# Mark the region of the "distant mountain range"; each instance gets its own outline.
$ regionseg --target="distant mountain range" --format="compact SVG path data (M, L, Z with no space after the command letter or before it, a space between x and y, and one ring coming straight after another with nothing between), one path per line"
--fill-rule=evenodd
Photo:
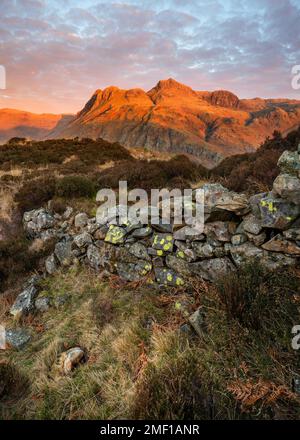
M235 154L257 149L267 136L271 136L275 129L284 133L300 125L300 101L287 99L240 99L230 91L220 90L212 92L194 90L172 79L159 81L157 85L148 92L138 88L126 90L111 86L103 90L97 90L81 111L75 115L35 115L30 113L6 109L0 110L0 142L4 142L12 136L19 136L34 139L86 137L96 138L100 137L111 142L118 142L127 147L144 147L170 153L187 153L199 159L203 165L211 167L225 157Z

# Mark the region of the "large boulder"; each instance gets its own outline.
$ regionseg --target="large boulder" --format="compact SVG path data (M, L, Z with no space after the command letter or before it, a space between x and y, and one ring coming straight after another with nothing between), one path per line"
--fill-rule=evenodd
M272 193L268 193L260 198L255 199L258 202L256 208L258 209L262 227L278 229L283 230L288 229L300 214L300 205L296 205L283 199L275 197Z

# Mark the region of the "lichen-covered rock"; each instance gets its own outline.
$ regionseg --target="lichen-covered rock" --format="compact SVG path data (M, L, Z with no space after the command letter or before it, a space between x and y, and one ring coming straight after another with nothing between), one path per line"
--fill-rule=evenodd
M280 157L277 164L280 169L282 173L286 173L292 175L294 175L300 177L300 157L298 152L296 151L284 151Z
M82 212L77 214L74 219L74 224L75 228L82 228L86 226L88 222L88 215L86 213Z
M294 176L287 174L279 174L273 183L273 193L274 193L283 199L296 204L300 204L300 179Z
M46 271L50 276L58 270L58 267L54 254L52 254L46 259L45 264Z
M176 272L171 269L163 267L163 268L158 267L154 268L154 269L156 280L160 285L169 286L173 286L178 287L184 285L184 281L182 277L177 274Z
M177 257L173 255L169 255L167 256L166 257L166 264L169 268L174 270L177 273L184 276L187 276L191 274L191 271L188 262L181 258L177 258Z
M87 232L85 231L80 234L74 236L74 241L76 245L80 248L85 247L92 243L92 238L90 234Z
M138 281L142 279L144 277L152 270L152 263L149 261L145 261L141 260L134 263L130 262L126 262L118 261L116 263L116 269L119 276L124 279L128 281Z
M152 228L149 226L144 226L146 227L141 227L133 230L131 234L131 237L138 238L145 238L151 235L152 233Z
M38 293L38 291L36 287L32 285L31 285L20 293L16 299L10 310L11 315L20 317L29 313L34 310L34 301Z
M110 225L107 233L105 237L105 242L110 243L115 245L119 245L124 243L126 235L126 230L123 228L119 226L114 225Z
M179 258L186 260L190 262L195 261L197 258L197 256L195 252L190 246L190 245L185 242L181 241L175 240L175 244L177 248L176 253L176 257Z
M259 207L261 222L262 226L268 228L280 229L281 230L288 229L290 226L300 214L300 205L296 205L294 204L279 198L275 198L270 192L268 195L262 198L259 202Z
M192 263L191 262L189 266L192 273L199 276L208 281L214 282L220 277L224 276L230 272L236 270L233 264L227 256L222 258L214 258Z
M18 328L16 329L6 329L5 334L5 338L6 346L14 348L18 350L22 349L27 345L31 338L31 336L28 330L23 328Z
M152 248L158 250L165 252L171 252L173 251L174 239L172 234L166 233L154 233L152 241Z
M281 234L278 234L270 240L264 244L262 246L263 249L274 252L280 252L291 255L300 255L300 247L296 245L297 244L284 238Z
M72 243L71 239L65 239L65 240L58 242L55 246L55 248L54 253L57 258L59 262L62 266L68 266L72 264L74 256L72 252Z

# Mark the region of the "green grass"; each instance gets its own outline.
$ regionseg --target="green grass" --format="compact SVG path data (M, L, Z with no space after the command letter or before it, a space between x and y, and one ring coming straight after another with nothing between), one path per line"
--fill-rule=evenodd
M256 298L265 295L267 285L271 300L259 301L258 306L261 319L265 320L267 309L274 314L274 320L259 326L251 320L241 320L235 313L241 307L229 308L224 299L224 286L228 286L228 278L213 286L193 279L185 289L162 291L142 285L125 285L114 279L109 283L90 270L77 267L47 278L42 286L43 294L52 298L69 293L71 300L58 310L54 308L27 321L34 332L32 342L22 352L10 351L5 357L15 374L30 385L24 389L20 398L8 395L0 398L2 406L2 418L49 419L180 419L245 419L300 418L300 405L291 388L292 378L299 368L299 355L290 346L291 323L299 322L299 311L295 302L299 295L299 284L297 274L274 274L260 273L259 280L252 268L246 267L231 278L232 286L241 285L239 299L243 301L241 294L251 291ZM59 373L60 354L76 344L85 350L87 360L67 377ZM201 305L205 315L205 330L201 338L195 334L186 334L178 330L187 316ZM281 303L272 300L280 291ZM244 317L251 303L245 302ZM182 307L175 306L180 302Z

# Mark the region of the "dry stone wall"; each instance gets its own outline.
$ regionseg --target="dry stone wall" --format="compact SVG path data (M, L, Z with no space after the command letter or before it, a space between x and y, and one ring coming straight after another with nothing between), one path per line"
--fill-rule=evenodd
M249 198L244 195L232 192L219 184L205 184L203 188L205 196L205 223L203 233L193 236L187 236L185 225L175 229L172 224L147 225L113 224L109 221L104 225L97 224L96 218L89 218L86 213L74 213L72 208L67 208L63 215L54 214L50 208L43 208L25 213L23 219L25 231L29 237L47 240L54 237L56 241L55 252L46 259L45 273L52 275L60 267L81 263L89 265L96 271L104 271L115 274L128 281L138 281L144 279L161 286L182 286L189 277L198 276L213 283L219 277L231 271L251 259L255 259L271 270L286 266L296 266L299 262L300 250L300 148L294 152L285 151L280 158L278 164L281 172L274 182L272 191L255 195ZM35 308L46 308L47 304L39 300L37 290L33 282L20 293L11 309L13 315L26 313Z

